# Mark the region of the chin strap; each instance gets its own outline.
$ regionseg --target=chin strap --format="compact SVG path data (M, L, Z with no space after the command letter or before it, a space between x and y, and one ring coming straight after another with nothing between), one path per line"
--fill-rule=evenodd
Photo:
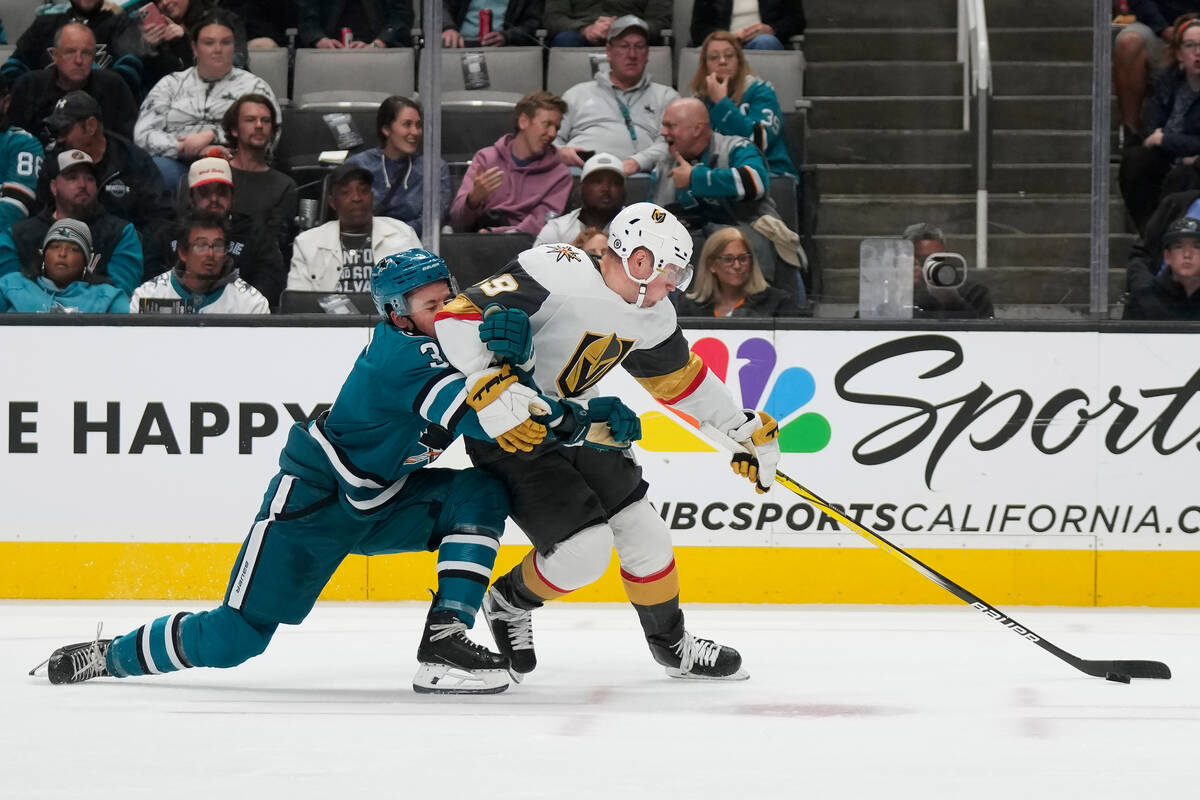
M648 284L644 283L640 283L638 296L635 302L635 306L639 308L643 307L643 303L646 293Z

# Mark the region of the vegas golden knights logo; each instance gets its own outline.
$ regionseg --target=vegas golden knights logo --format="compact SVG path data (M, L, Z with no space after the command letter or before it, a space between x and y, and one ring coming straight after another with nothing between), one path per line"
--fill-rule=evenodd
M651 212L652 219L657 223L661 223L665 221L665 212L661 210L655 210Z
M626 339L618 337L614 334L601 334L587 331L555 381L561 397L575 397L594 385L615 366L619 364L630 351L637 339Z

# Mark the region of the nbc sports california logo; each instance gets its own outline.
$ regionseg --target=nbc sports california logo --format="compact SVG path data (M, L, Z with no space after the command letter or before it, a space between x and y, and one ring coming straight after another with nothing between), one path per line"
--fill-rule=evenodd
M780 426L780 447L783 452L814 453L826 448L831 438L831 424L822 414L804 409L816 396L816 383L811 372L803 367L791 366L780 369L778 355L773 345L764 338L750 338L740 344L735 355L738 365L730 372L731 360L727 345L717 338L703 338L693 344L692 349L729 388L742 407L762 410L777 420ZM709 452L714 449L694 432L696 421L678 411L648 411L642 415L643 437L638 444L646 450L662 452Z

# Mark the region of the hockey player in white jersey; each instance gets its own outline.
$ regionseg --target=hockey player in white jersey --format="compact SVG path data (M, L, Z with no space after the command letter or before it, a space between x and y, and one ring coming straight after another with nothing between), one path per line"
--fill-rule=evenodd
M772 484L779 455L776 422L766 414L738 408L722 381L689 348L667 295L690 282L692 239L679 220L659 206L642 202L623 209L611 223L607 251L599 259L566 244L540 245L524 252L491 278L461 293L439 313L435 325L446 356L461 371L472 373L488 366L496 355L527 373L543 394L561 403L554 412L573 419L582 436L596 429L595 419L604 420L618 446L608 450L546 442L529 453L506 453L491 443L467 439L467 449L474 463L505 481L513 500L510 514L535 545L518 566L492 584L482 606L501 651L508 655L515 681L535 667L531 612L546 602L596 581L605 571L614 545L619 557L624 587L638 614L652 654L672 678L745 679L738 651L687 632L679 605L679 583L669 529L646 500L647 485L627 443L640 437L640 420L624 406L614 409L609 398L596 398L595 384L619 363L655 397L675 409L715 426L749 449L733 460L733 468L764 493ZM524 315L532 329L533 352L521 351Z

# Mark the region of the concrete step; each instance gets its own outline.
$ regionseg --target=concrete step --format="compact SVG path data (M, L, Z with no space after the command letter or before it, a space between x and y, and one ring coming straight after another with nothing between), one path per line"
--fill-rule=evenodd
M903 28L884 29L872 28L816 29L808 27L803 51L811 67L812 63L850 61L955 61L957 57L957 33L955 29ZM1043 29L989 29L992 59L996 61L1091 61L1091 31L1090 27Z
M854 163L877 164L932 163L971 163L975 158L977 143L974 132L955 130L917 130L895 131L863 130L812 130L807 138L807 158L810 163ZM992 163L1081 163L1090 160L1092 137L1088 131L1005 130L992 132Z
M963 67L955 61L873 61L809 63L805 71L805 92L810 95L843 96L962 96ZM1091 64L1086 62L993 62L994 95L1088 94L1091 87Z
M900 166L880 164L818 164L814 164L822 194L860 194L867 195L890 194L973 194L976 190L974 170L970 163L948 164L908 164ZM989 191L1001 194L1082 194L1090 192L1091 164L996 164L993 168L989 181ZM1116 186L1116 166L1112 165L1111 179Z
M1018 234L993 234L988 237L988 262L996 267L1027 267L1051 264L1067 267L1085 268L1090 262L1090 234L1084 233ZM857 267L863 235L821 235L814 237L823 271L830 269ZM1125 264L1133 239L1132 234L1110 233L1109 264L1111 268L1120 268ZM952 250L966 256L969 264L974 262L976 238L973 234L950 236L946 243Z
M917 27L921 25L943 28L956 26L957 0L912 0L908 2L895 2L891 0L854 0L854 2L839 2L807 3L805 10L809 28L861 28L866 24L881 28Z
M879 196L833 195L824 194L821 199L817 231L821 235L894 236L914 222L927 222L941 227L950 236L974 234L976 209L974 195L948 196L911 195ZM1065 232L1082 233L1090 230L1091 218L1090 198L1086 195L1021 197L1010 195L992 195L988 201L989 231L993 234L1051 234ZM1123 204L1118 198L1110 200L1109 226L1112 232L1128 232Z
M994 304L1018 304L1036 306L1062 307L1077 312L1088 307L1090 300L1090 270L1084 267L1043 266L1022 267L995 267L984 270L969 269L968 278L988 286ZM859 296L859 275L856 267L848 269L831 269L823 271L823 289L820 297L814 299L823 304L857 304ZM1110 269L1109 274L1109 299L1115 304L1123 291L1125 279L1124 269Z
M961 129L963 106L961 97L914 96L910 97L819 95L810 95L813 107L809 115L811 129ZM997 96L992 106L993 129L1090 130L1090 94L1057 96Z
M989 29L994 28L1011 28L1044 29L1058 26L1091 27L1093 4L1084 0L988 0L985 5L985 13Z

